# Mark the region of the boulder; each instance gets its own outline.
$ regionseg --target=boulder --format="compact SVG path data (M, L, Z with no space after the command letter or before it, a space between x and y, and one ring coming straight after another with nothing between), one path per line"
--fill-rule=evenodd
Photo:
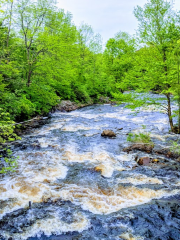
M149 157L143 157L139 159L137 163L140 165L147 166L150 164L151 160Z
M108 104L112 102L110 100L109 97L105 97L101 96L99 99L100 103L104 103Z
M128 152L128 153L133 150L137 150L144 151L150 153L151 153L154 147L153 145L149 144L143 144L137 143L139 144L134 144L128 147L123 149L124 152Z
M63 112L68 112L73 111L77 109L82 108L84 107L93 105L93 101L91 100L90 100L86 103L78 103L78 104L74 102L72 102L68 100L63 100L55 107L55 111L56 110Z
M50 118L50 114L48 117L38 116L34 118L23 122L17 123L16 122L14 132L19 136L26 134L28 134L32 132L35 128L38 128L48 123Z
M104 130L101 135L101 136L106 137L116 137L116 134L111 130Z
M56 108L58 110L62 112L67 112L75 110L78 108L78 105L75 103L68 100L66 101L62 100L64 101L59 102L61 103L57 105Z

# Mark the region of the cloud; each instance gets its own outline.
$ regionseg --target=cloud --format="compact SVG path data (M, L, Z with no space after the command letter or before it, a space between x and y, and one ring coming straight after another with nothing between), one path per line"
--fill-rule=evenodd
M92 26L95 32L101 33L103 39L105 43L109 38L113 37L116 33L120 31L124 31L129 33L134 34L138 24L136 19L133 14L134 7L138 5L143 6L148 0L58 0L58 6L72 13L73 17L73 21L74 21L76 25L80 25L81 22L84 22ZM180 4L179 0L175 0L175 7L180 10Z

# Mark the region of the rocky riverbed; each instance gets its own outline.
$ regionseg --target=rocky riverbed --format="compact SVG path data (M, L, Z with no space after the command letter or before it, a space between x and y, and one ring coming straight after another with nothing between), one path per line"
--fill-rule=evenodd
M95 239L99 240L103 239L146 240L150 239L159 240L180 240L180 163L177 155L169 154L170 141L177 141L180 137L170 133L166 116L158 110L144 109L136 113L124 108L124 105L112 106L107 104L90 106L70 112L55 112L44 126L33 130L30 135L26 135L11 146L15 156L19 156L17 171L0 178L0 240L7 240L56 240ZM149 132L154 145L151 150L139 147L132 147L131 143L127 142L127 134L131 132L138 133L139 131ZM101 136L102 132L108 128L116 134L111 137ZM137 160L144 158L150 158L149 164L139 164Z

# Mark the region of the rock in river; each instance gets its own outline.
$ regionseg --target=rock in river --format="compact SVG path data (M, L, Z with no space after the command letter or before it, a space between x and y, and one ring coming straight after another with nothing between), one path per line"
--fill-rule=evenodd
M104 130L101 135L101 136L106 137L116 137L116 134L111 130Z
M151 161L149 157L143 157L138 160L138 164L141 165L148 166L149 165Z
M146 144L136 143L138 144L134 144L128 147L123 149L124 152L129 152L133 150L137 150L144 151L150 153L151 153L154 147L154 146L150 144Z

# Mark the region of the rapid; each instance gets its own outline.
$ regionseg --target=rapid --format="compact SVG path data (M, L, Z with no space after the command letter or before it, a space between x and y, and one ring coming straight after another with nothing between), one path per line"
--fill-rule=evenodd
M180 161L152 153L137 151L127 153L122 150L131 144L127 141L127 134L131 132L149 132L156 148L169 146L171 141L180 139L178 135L169 133L167 116L158 109L142 109L137 113L123 107L125 105L115 106L106 104L89 106L69 113L55 112L45 125L38 129L34 129L31 134L23 136L22 140L15 142L12 146L13 153L18 157L18 167L16 171L0 178L0 240L70 240L81 239L86 240L95 239L100 240L104 239L145 240L151 239L160 240L180 239ZM135 160L137 156L156 158L160 159L160 163L149 166L139 166ZM111 129L117 134L116 138L105 138L100 135L104 129Z

